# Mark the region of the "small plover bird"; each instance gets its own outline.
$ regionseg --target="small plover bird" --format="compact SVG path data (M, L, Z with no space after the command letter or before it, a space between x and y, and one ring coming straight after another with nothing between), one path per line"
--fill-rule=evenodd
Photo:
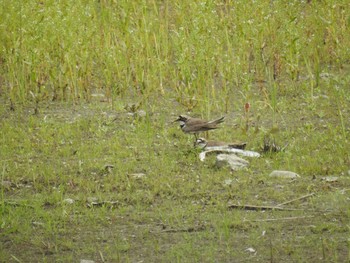
M193 118L185 115L181 115L173 122L179 122L181 128L184 133L194 134L195 138L198 139L198 134L201 132L208 131L213 129L217 129L218 127L217 125L223 122L224 122L224 117L222 117L218 119L210 121L203 120L199 118Z

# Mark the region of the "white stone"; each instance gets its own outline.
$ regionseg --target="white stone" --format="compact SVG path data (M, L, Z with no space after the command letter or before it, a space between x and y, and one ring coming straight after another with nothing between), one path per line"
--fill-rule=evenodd
M260 157L260 154L256 152L238 149L233 148L221 147L206 147L206 150L202 151L199 155L199 159L202 161L204 161L206 157L207 154L212 154L227 153L227 155L234 154L234 155L238 155L246 157Z
M252 253L255 253L256 251L254 248L250 247L251 248L247 248L245 251Z
M147 114L146 113L144 110L139 110L136 112L138 118L139 117L146 117Z
M147 175L143 173L135 173L130 175L132 176L132 177L136 179L141 179Z
M227 185L228 186L232 184L233 182L233 180L231 179L227 179L225 180L224 181L224 185Z
M329 176L325 177L322 177L321 180L328 182L334 182L338 181L338 177L334 176Z
M300 177L298 174L290 171L276 170L275 170L271 172L269 176L272 177L284 178L288 179L292 179Z
M98 200L98 198L96 197L87 197L87 202L91 203L99 201Z
M69 204L73 204L74 202L74 200L70 198L67 198L63 200L64 203Z
M249 162L233 154L218 154L216 160L216 166L219 168L221 168L227 165L229 165L232 170L238 170L248 166L249 164Z

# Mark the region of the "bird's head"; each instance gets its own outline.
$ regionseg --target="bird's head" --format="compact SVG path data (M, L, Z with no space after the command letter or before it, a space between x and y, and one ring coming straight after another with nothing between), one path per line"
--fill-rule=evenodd
M181 115L175 120L173 121L176 122L186 122L189 118L189 117L185 115Z
M196 147L201 148L205 148L207 144L207 141L203 138L198 138L197 140L196 138L195 145Z

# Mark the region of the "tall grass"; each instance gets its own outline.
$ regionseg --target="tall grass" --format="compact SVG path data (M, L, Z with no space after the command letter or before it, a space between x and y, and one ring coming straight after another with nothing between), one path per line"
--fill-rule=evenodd
M348 62L350 41L349 19L349 3L345 1L205 1L131 1L15 1L3 0L0 9L0 40L0 49L2 93L14 102L24 102L31 99L76 101L82 98L89 100L92 92L103 92L112 102L119 96L131 95L146 100L150 96L170 95L175 98L189 110L200 105L208 115L213 107L227 107L228 101L244 87L253 87L251 83L267 80L267 100L276 87L271 82L286 79L297 79L302 75L314 74L316 79L321 70L330 66L340 67ZM257 92L249 88L246 92Z

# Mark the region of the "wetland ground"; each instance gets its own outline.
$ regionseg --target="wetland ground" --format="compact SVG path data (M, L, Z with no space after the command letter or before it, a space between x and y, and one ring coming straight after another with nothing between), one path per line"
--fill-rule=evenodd
M349 154L350 118L350 59L349 1L248 1L193 1L102 1L3 1L0 7L0 43L0 173L0 262L78 262L83 259L98 262L348 262L350 258L350 158ZM226 119L221 128L206 135L211 139L227 141L246 141L248 150L261 152L261 158L249 159L249 168L233 172L226 168L216 169L214 156L203 162L198 159L199 150L193 147L193 137L185 134L171 121L183 114L209 119L225 115ZM300 177L294 180L268 177L273 170L286 170L298 173ZM286 149L276 152L262 152L265 143L274 143ZM246 205L276 208L249 210ZM248 114L244 109L247 102L251 105Z

